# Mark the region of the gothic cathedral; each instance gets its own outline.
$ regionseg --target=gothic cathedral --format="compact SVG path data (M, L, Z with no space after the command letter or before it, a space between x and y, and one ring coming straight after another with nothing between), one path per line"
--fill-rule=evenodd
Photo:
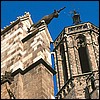
M81 23L80 18L80 16L74 11L73 21L74 25L73 26L65 27L56 39L53 41L51 37L47 26L45 22L46 21L41 21L41 22L38 27L32 27L31 30L27 30L34 24L29 13L25 13L25 15L17 18L17 20L12 22L11 23L10 25L1 30L1 99L98 99L99 97L99 28L89 22L83 23ZM53 76L56 75L58 92L55 97L54 95L54 89ZM53 54L55 63L55 67L53 70L52 66L51 55L52 54ZM51 54L50 48L50 43L52 43L54 47L52 52Z

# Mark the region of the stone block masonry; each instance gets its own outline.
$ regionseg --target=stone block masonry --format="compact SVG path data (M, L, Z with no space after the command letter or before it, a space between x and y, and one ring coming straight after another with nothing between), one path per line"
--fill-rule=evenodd
M14 82L13 80L11 85L6 82L1 85L1 98L4 99L8 99L10 98L5 87L6 84L7 86L7 88L9 88L17 99L50 99L53 97L54 93L53 78L54 73L55 75L55 71L52 69L51 64L50 44L50 43L52 40L51 36L45 23L39 27L39 28L36 34L34 34L34 30L29 33L27 32L27 28L29 28L32 24L33 23L32 21L29 13L27 13L22 17L21 17L10 25L10 26L5 28L2 32L1 39L1 72L3 76L5 72L5 71L9 71L12 69L13 69L12 74L14 77ZM27 39L27 37L29 34L33 34L35 35L31 35L31 37ZM23 43L23 39L26 38L27 40L26 39Z

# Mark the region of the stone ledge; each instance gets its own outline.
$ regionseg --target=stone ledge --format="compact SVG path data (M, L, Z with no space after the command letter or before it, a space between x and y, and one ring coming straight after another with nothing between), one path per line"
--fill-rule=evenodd
M30 66L23 70L19 68L20 69L18 69L12 73L12 76L15 76L19 73L23 75L29 71L34 68L40 64L43 64L54 76L56 73L57 72L53 69L52 69L50 65L48 65L42 58L40 59L34 63L30 65ZM1 81L1 85L5 83L6 82L8 81L6 81L2 83Z

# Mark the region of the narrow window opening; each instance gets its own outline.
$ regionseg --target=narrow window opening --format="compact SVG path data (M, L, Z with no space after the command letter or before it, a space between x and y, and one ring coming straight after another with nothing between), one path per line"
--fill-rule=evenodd
M87 49L85 36L83 35L79 35L78 38L78 45L80 46L78 50L80 61L82 72L82 73L86 73L91 71L90 67L90 63L89 62Z
M60 47L60 52L62 60L63 73L64 79L64 84L68 79L68 75L67 68L66 59L64 47L64 44L61 44Z
M78 50L80 60L82 71L82 73L90 72L89 60L87 56L89 56L87 54L86 47L80 47Z

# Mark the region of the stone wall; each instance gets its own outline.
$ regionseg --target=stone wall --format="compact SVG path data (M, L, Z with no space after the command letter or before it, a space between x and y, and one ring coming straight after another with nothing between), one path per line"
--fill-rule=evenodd
M54 52L55 62L55 68L57 72L56 77L57 75L57 81L58 91L60 91L66 83L64 83L64 77L67 76L63 74L64 70L63 69L64 65L63 67L62 60L64 59L61 59L60 45L63 44L64 46L65 52L62 53L65 53L66 59L66 65L68 73L68 78L69 79L75 76L78 76L79 74L79 79L78 77L77 81L74 81L75 87L74 86L75 97L76 98L80 99L85 98L84 89L86 87L86 83L84 78L82 79L81 80L80 75L85 74L82 71L81 64L78 51L79 46L78 44L79 40L77 39L80 34L84 35L86 39L86 44L88 55L89 62L91 69L91 71L98 71L99 65L99 47L98 40L99 32L99 28L95 27L93 24L89 23L85 23L81 24L64 28L64 29L59 35L54 42L54 50L55 54ZM73 89L68 96L68 97L65 98L74 98L74 97L70 97L72 96ZM80 85L81 84L83 85Z
M1 98L3 99L7 98L8 100L9 96L5 85L7 85L7 88L10 89L16 98L17 99L50 99L53 94L54 96L53 78L52 80L53 74L42 64L37 65L39 66L35 66L35 68L33 68L29 71L24 74L22 74L20 73L15 76L14 77L14 82L13 80L12 84L9 85L7 82L1 85Z
M9 71L12 69L13 69L12 73L15 75L14 76L14 80L11 85L6 82L0 86L2 87L1 98L5 98L3 99L9 98L9 96L5 87L5 84L7 84L7 88L8 88L12 91L16 98L17 99L43 99L50 99L54 95L53 78L53 74L55 74L51 71L49 70L53 70L51 67L51 61L50 46L50 42L52 42L52 39L50 35L47 27L45 23L39 27L37 32L34 35L34 30L29 33L27 31L27 27L28 29L31 25L32 24L30 16L28 16L28 20L24 18L27 17L27 13L26 16L21 17L19 23L14 26L9 30L5 33L1 32L3 33L1 36L1 72L3 76L5 73L5 71ZM39 63L40 59L42 59L43 60L45 64ZM28 37L31 33L32 35L29 39ZM23 41L26 37L27 41ZM6 28L4 31L7 30ZM18 74L15 74L13 73L17 73ZM11 30L14 29L13 31ZM9 27L11 27L10 25Z

